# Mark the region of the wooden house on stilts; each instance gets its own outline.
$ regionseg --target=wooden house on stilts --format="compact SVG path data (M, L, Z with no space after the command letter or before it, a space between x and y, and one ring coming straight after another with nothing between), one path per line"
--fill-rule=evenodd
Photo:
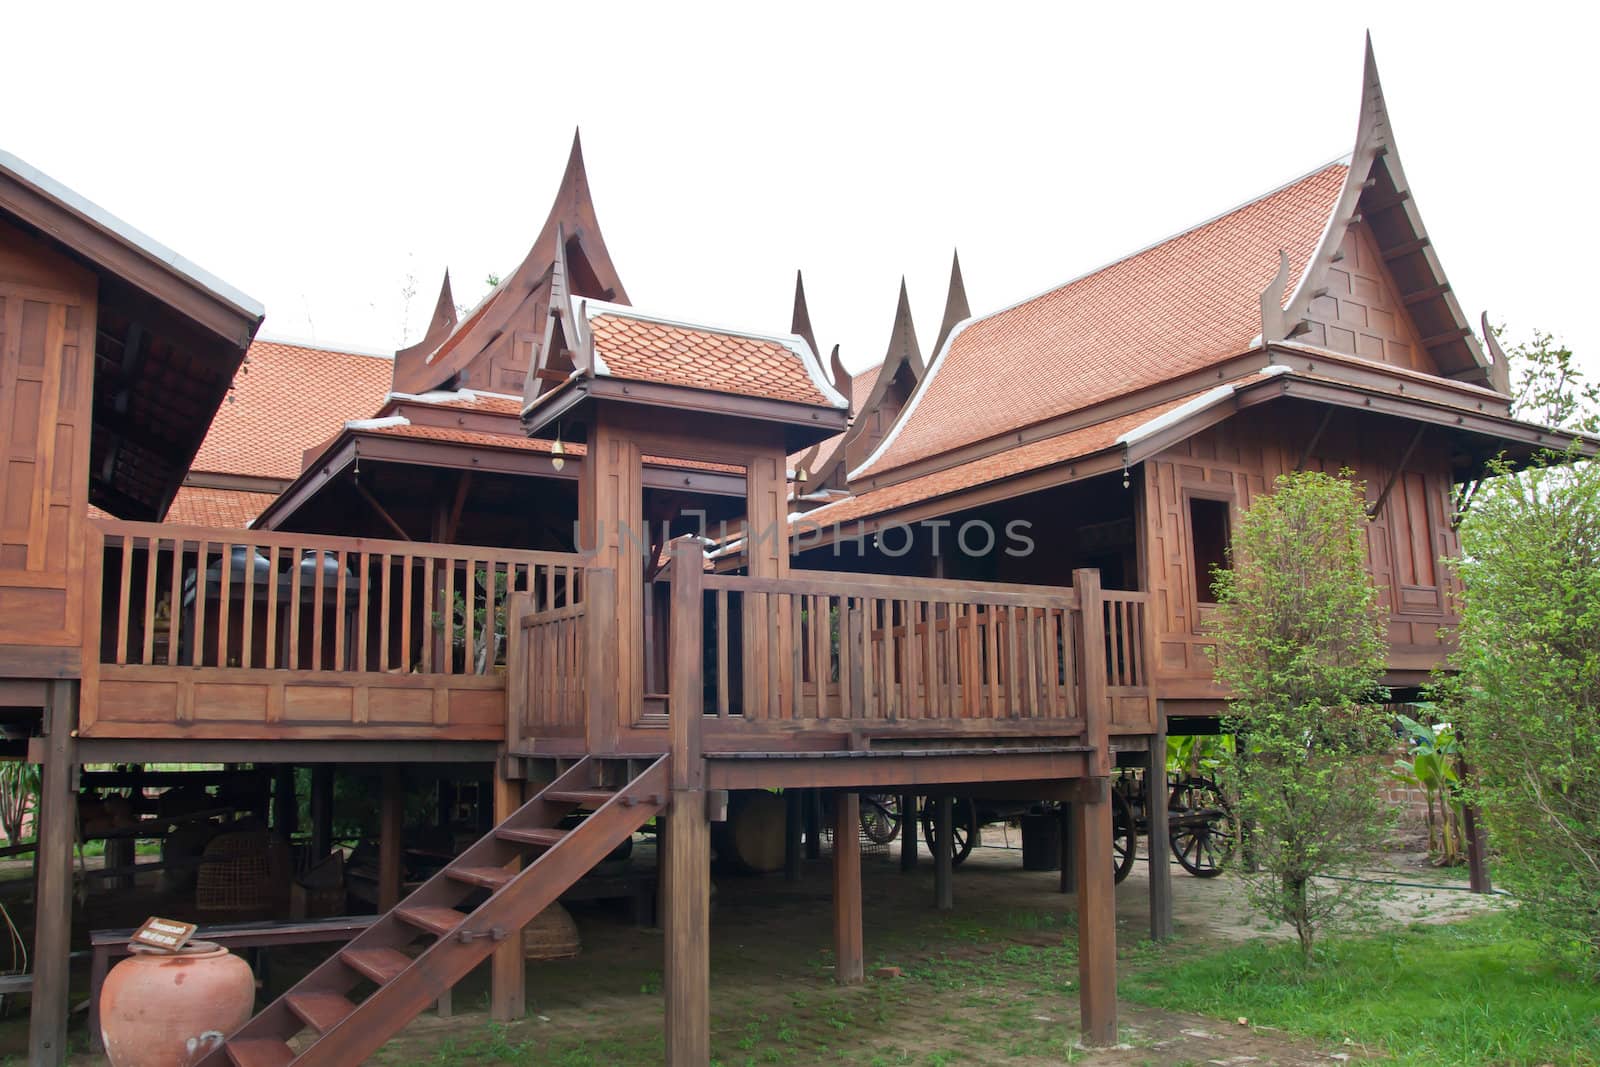
M651 819L663 827L661 883L667 1062L703 1066L710 1059L709 832L733 791L828 791L834 812L833 913L837 981L860 982L872 932L861 910L860 794L928 798L935 809L938 896L950 901L954 798L995 794L1065 803L1077 906L1083 1038L1096 1045L1116 1040L1112 771L1140 765L1159 789L1167 734L1212 731L1226 701L1207 660L1211 564L1222 563L1233 517L1286 470L1353 468L1368 486L1370 570L1390 601L1390 682L1414 690L1448 649L1455 526L1464 492L1498 455L1518 461L1575 439L1510 417L1506 359L1464 316L1405 177L1369 46L1353 153L1171 238L994 313L972 316L957 260L933 347L919 347L903 282L883 363L849 375L836 348L823 360L799 278L789 333L701 325L633 307L602 236L576 139L551 213L524 260L474 308L458 314L447 274L423 339L397 352L382 400L319 429L284 485L262 472L187 472L262 320L260 306L17 160L0 154L0 699L15 756L44 765L30 1063L65 1061L76 774L82 764L204 763L309 766L321 848L335 766L384 766L375 920L200 1061L207 1067L358 1064L477 965L490 960L494 1018L521 1016L525 968L518 931ZM401 876L399 767L422 763L492 768L493 826L407 894ZM183 490L258 495L249 526L163 521ZM1151 934L1171 933L1169 868L1150 865ZM1167 837L1165 797L1148 802L1152 841Z

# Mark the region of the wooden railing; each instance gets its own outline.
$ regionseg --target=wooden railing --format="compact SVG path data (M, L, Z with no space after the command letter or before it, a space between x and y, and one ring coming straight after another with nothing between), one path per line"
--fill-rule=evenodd
M86 715L91 727L118 721L137 723L240 722L252 727L288 720L319 724L399 721L419 727L451 725L450 693L503 690L506 600L518 591L543 608L568 603L580 581L582 556L394 541L94 520L88 549L90 632L97 635L97 703ZM480 735L503 732L504 698L496 695L492 718L482 698L462 698ZM277 680L248 682L267 671ZM139 735L160 736L154 725Z

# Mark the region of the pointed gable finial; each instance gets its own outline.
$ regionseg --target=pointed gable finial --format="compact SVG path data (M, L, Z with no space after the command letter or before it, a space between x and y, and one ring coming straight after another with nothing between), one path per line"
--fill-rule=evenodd
M955 326L970 317L970 313L959 261L958 251L953 251L950 280L943 319L938 337L932 351L933 358L937 359Z
M840 353L840 345L835 343L831 352L829 368L832 374L835 388L848 399L852 400L853 411L853 397L852 388L854 376L843 365Z
M1488 368L1490 385L1498 392L1507 396L1511 395L1510 365L1508 357L1499 343L1497 333L1491 324L1487 310L1481 316L1482 332L1485 346L1492 361Z
M444 273L440 291L433 314L421 340L415 344L399 350L395 354L392 387L393 391L403 391L400 387L402 377L407 377L415 370L424 366L428 359L451 334L457 325L457 314L454 302L448 267Z
M924 366L913 323L905 277L902 275L894 323L884 362L884 372L889 373L895 361L902 361L911 368L914 377L918 380L922 377Z
M805 339L810 346L814 354L820 354L811 323L805 295L802 272L797 269L796 273L794 299L790 332Z

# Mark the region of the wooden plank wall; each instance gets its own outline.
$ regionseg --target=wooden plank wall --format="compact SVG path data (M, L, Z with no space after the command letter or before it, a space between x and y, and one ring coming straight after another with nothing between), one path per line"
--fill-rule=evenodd
M0 645L74 648L81 644L81 543L87 504L97 286L93 275L16 230L0 223ZM27 657L0 656L0 673L30 674Z
M1341 249L1344 257L1328 269L1326 294L1312 300L1309 309L1310 332L1301 340L1313 345L1430 374L1440 373L1422 344L1380 252L1369 224L1362 222L1348 228Z
M1153 619L1158 696L1167 699L1219 699L1223 694L1211 681L1210 641L1206 630L1214 609L1197 601L1188 504L1192 496L1229 501L1235 515L1299 460L1320 419L1320 409L1277 404L1235 416L1170 449L1145 464L1145 532ZM1441 660L1445 650L1437 630L1456 622L1449 609L1454 581L1437 559L1460 554L1458 540L1448 521L1447 501L1451 488L1449 458L1442 440L1423 438L1367 533L1367 564L1390 608L1391 668L1423 671ZM1335 411L1305 466L1334 474L1346 466L1367 482L1368 502L1375 501L1413 437L1413 426L1343 408Z

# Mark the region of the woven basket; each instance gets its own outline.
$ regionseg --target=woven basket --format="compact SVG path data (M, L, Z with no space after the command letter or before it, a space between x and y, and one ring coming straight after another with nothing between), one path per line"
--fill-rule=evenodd
M203 911L241 912L269 909L280 905L288 890L289 861L286 844L263 829L222 833L206 845L196 883L196 909Z
M567 910L560 903L553 902L528 923L523 932L524 958L535 960L548 960L572 958L580 954L581 942L577 925Z

